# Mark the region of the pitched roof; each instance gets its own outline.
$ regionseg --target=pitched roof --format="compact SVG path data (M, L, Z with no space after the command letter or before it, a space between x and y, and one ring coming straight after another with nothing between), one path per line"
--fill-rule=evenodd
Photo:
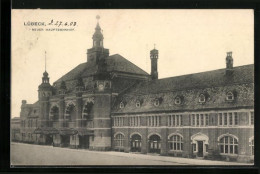
M148 82L141 82L126 93L121 95L115 103L112 109L112 113L122 113L120 114L129 113L156 112L173 111L180 112L178 111L199 110L209 109L211 108L218 109L244 107L252 107L254 104L254 65L246 65L244 66L234 67L233 75L229 76L225 74L226 69L222 69L200 73L186 75L150 81ZM226 101L226 93L229 91L238 91L235 101L231 102ZM199 96L201 93L205 93L209 95L207 102L203 104L199 103ZM178 105L174 103L174 99L178 96L182 96L183 100L182 104ZM156 107L153 105L156 98L161 100L160 105ZM136 107L136 101L138 100L142 101L141 107ZM125 104L125 108L120 108L119 105L122 100Z
M226 75L226 69L221 69L210 71L198 73L179 76L161 79L140 83L136 88L132 89L131 93L134 94L143 94L156 93L160 92L167 91L190 89L194 89L194 88L198 89L210 87L216 87L231 84L253 83L254 79L254 66L252 63L251 65L247 65L235 67L233 69L233 74L230 76Z
M120 55L119 54L115 54L110 56L105 59L107 64L107 71L110 72L120 72L137 74L142 75L149 75L149 74L137 66L126 59ZM97 65L95 65L89 62L84 63L80 64L79 65L70 71L55 82L53 83L64 81L77 79L79 77L84 77L92 75L96 73L97 71Z

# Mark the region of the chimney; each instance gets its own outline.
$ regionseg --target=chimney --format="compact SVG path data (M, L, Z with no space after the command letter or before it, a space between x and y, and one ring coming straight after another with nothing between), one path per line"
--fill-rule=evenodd
M26 100L22 100L22 105L24 105L28 102Z
M157 51L154 47L154 49L150 51L151 67L151 76L152 80L157 79L158 79L157 63L158 59L158 49Z
M233 73L233 63L232 52L227 52L226 63L226 74L229 75Z

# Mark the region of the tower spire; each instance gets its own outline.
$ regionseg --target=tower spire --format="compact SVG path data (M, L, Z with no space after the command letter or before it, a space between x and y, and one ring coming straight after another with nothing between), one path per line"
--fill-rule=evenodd
M103 35L101 31L101 26L100 28L99 22L100 16L98 15L96 16L97 22L97 24L95 29L95 33L94 33L92 38L93 40L93 47L103 47L103 39L104 39Z
M46 71L46 50L45 52L45 73Z

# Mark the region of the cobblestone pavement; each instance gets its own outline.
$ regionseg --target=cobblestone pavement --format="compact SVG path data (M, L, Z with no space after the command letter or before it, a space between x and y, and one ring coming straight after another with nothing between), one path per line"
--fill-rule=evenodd
M56 147L48 146L36 145L17 143L11 143L11 165L71 165L75 166L76 165L253 165L251 164L229 162L215 161L194 159L171 157L154 155L127 153L110 151L106 152L73 149Z

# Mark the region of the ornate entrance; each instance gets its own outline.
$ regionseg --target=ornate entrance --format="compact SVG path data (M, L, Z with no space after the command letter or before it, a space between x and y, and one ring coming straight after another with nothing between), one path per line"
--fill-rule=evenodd
M151 137L150 135L149 142L149 152L152 153L156 153L160 154L161 148L161 140L159 136L157 135L152 135Z
M131 140L131 152L141 152L141 136L137 134L133 134L135 135L132 135Z
M193 153L198 157L204 157L205 153L207 153L208 149L208 140L209 140L208 136L199 132L199 133L192 135L191 137L193 148Z

